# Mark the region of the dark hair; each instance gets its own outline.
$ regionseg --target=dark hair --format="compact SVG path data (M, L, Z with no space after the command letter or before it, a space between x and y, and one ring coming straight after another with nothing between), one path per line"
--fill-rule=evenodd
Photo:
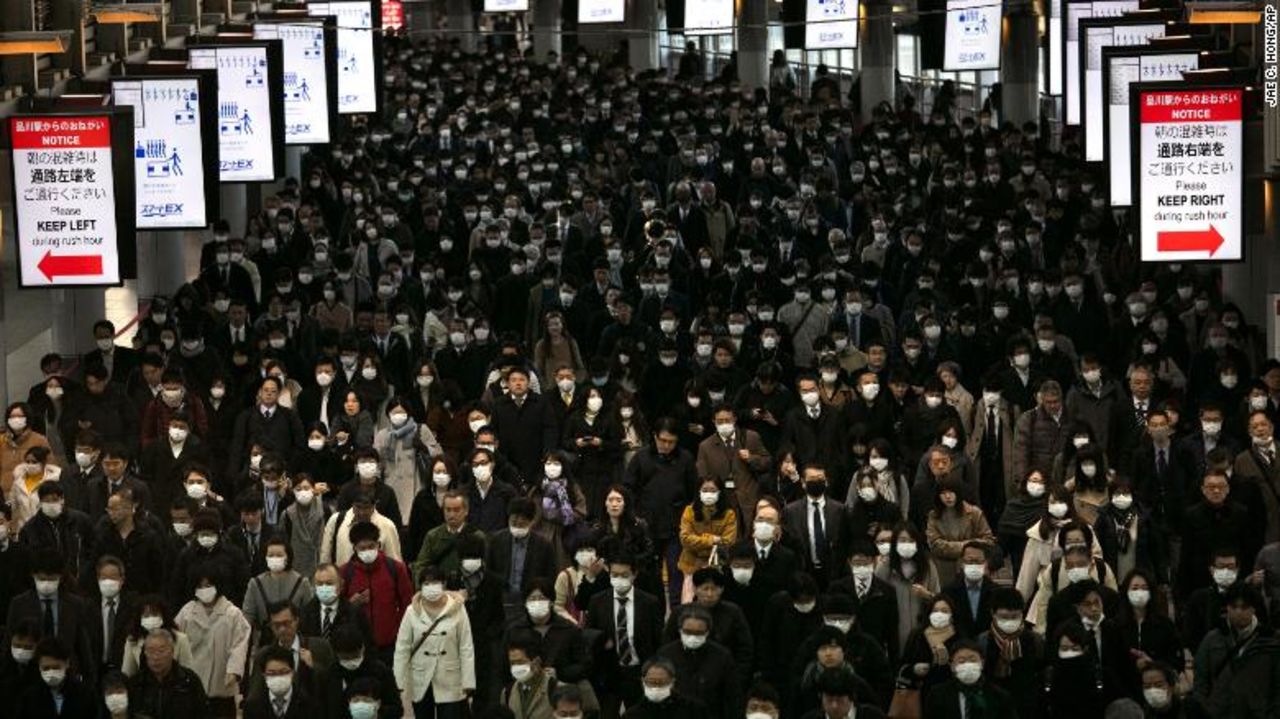
M49 658L65 662L69 662L71 657L71 653L64 643L54 637L46 637L37 644L34 657L37 661L44 658Z
M1025 612L1025 602L1020 592L1016 589L1012 587L996 587L991 594L991 608L993 612L999 610L1015 610L1021 612Z
M543 642L540 636L533 631L525 630L517 630L512 632L506 643L507 651L516 650L520 651L531 660L543 658Z
M349 530L349 539L354 549L355 545L365 541L379 541L380 537L380 530L372 522L364 521L353 523Z
M703 521L722 518L731 510L729 502L728 494L725 490L723 480L714 476L699 478L697 485L699 492L695 496L690 505L696 519ZM709 515L707 505L703 504L700 498L700 487L707 482L713 483L717 487L718 497L716 503L712 506Z
M292 650L287 647L280 646L276 644L270 644L262 650L261 667L264 668L268 662L277 661L285 664L292 669L294 668L294 658Z
M917 553L912 559L917 569L913 582L925 584L932 571L928 545L923 535L911 521L901 521L892 528L893 533L892 546L889 560L891 572L900 576L902 560L898 552L898 536L905 531L917 545Z

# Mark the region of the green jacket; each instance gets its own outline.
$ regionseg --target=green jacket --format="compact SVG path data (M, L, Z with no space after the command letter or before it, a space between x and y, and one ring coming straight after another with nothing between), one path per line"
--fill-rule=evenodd
M483 531L469 525L464 525L458 533L451 533L443 523L429 531L411 568L415 579L426 566L435 566L440 568L447 574L457 573L460 569L460 558L457 552L457 541L465 535L474 534L483 541L485 537Z

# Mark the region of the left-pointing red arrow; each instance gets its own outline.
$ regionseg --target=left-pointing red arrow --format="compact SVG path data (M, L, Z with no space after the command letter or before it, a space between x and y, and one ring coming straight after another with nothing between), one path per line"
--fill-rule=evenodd
M69 255L55 256L48 250L37 266L48 280L52 281L57 277L90 276L102 275L103 270L103 264L101 255Z

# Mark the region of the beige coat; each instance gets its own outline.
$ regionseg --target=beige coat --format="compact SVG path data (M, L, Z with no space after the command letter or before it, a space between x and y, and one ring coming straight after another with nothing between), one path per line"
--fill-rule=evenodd
M757 477L768 473L772 465L771 455L756 432L737 427L733 438L734 448L729 447L717 432L699 444L696 461L696 469L699 479L716 478L721 480L726 490L730 492L731 504L746 527L754 520L754 512L759 493ZM738 449L747 449L750 458L743 460L738 453Z
M137 674L143 662L142 655L144 641L146 636L136 639L132 637L126 639L121 669L121 673L127 677L132 677ZM194 662L192 654L190 640L184 631L174 631L175 643L175 659L179 665L190 669Z
M421 594L417 594L401 621L394 652L393 670L398 687L414 702L421 702L430 687L436 703L462 702L476 687L475 651L470 622L461 598L452 594L446 595L446 603L441 611L442 619L432 628L436 618L429 615ZM430 627L432 632L427 638L421 639Z
M355 553L349 538L349 531L354 521L354 512L349 510L345 512L336 512L328 518L325 524L320 547L319 558L320 563L333 563L340 566L348 562ZM380 514L375 510L370 521L380 530L381 548L386 555L394 559L403 561L396 524ZM338 533L335 552L333 539L335 528ZM339 519L343 520L341 527L336 527Z
M947 585L956 574L957 564L962 555L964 545L970 541L978 541L993 547L995 543L995 537L981 509L963 500L959 500L963 509L959 515L949 512L940 516L936 510L930 510L927 521L926 535L934 565L938 571L940 584Z
M230 682L231 677L244 677L252 627L239 608L220 595L212 607L207 607L195 599L186 603L175 618L176 626L187 634L191 644L192 664L188 667L199 676L208 696L212 698L234 698L239 686Z
M19 464L13 471L12 480L12 499L10 503L12 510L15 534L25 522L32 518L39 510L40 501L37 492L39 483L29 492L26 487L25 476L18 469L23 465ZM42 484L47 481L59 481L61 476L61 468L48 463L44 468L43 476L40 482Z

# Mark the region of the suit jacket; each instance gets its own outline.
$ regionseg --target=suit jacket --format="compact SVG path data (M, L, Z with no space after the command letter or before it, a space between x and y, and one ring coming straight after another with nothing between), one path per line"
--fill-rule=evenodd
M614 607L614 592L610 590L599 593L590 600L586 628L600 632L595 665L600 668L605 682L617 686L621 667L616 645L617 629ZM628 610L635 613L631 622L633 629L629 636L637 661L635 670L655 653L662 643L663 606L657 598L634 587L629 594Z
M100 597L86 598L86 605L92 622L87 631L94 656L99 658L101 664L118 670L122 664L125 642L132 627L137 620L136 594L124 593L117 597L116 619L113 627L111 644L105 663L102 659L104 652L105 628L102 616L102 601Z
M961 712L960 698L962 694L962 686L958 680L952 678L936 686L924 697L923 714L931 719L964 719L971 714ZM1013 698L1005 691L992 683L981 680L980 689L984 694L986 709L980 714L985 719L1017 719L1018 715ZM970 705L969 712L974 711Z
M295 408L304 429L316 422L321 421L320 414L323 398L323 389L317 386L308 386L302 391L296 403ZM346 387L339 377L335 379L328 389L329 395L327 410L329 421L336 419L341 412Z
M891 585L878 577L873 577L865 597L858 598L855 581L852 576L846 576L830 584L829 591L842 593L852 598L855 604L855 613L860 631L876 639L886 651L891 661L896 661L900 644L898 636L899 620L899 612L895 590Z
M140 364L140 354L135 350L126 346L116 345L112 351L113 359L109 378L109 382L123 386L130 378L133 372ZM105 364L103 352L99 349L95 349L85 355L82 367L86 368L99 364Z
M996 409L1002 466L997 469L1005 479L1004 497L1014 496L1014 439L1015 419L1011 413L1010 405L1002 399ZM974 468L980 483L982 475L983 443L986 439L987 423L987 411L984 401L975 401L973 415L971 419L972 432L967 440L965 452ZM988 496L984 490L983 497Z
M57 710L52 691L42 682L33 685L16 698L18 707L13 716L25 719L97 719L101 701L90 682L80 680L68 675L61 688L63 701L61 712ZM5 697L10 703L16 697Z
M339 626L349 624L355 627L365 639L366 646L372 647L372 633L367 614L353 607L345 598L339 597L329 635ZM298 634L303 637L328 637L322 634L322 613L323 605L314 596L300 611Z
M778 591L784 590L788 585L793 574L804 566L802 559L793 550L775 541L769 549L765 559L761 560L757 554L756 564L751 584L752 587L759 587L766 592L764 596L766 601ZM756 547L753 541L749 546L755 553Z
M526 539L526 547L520 592L523 594L530 580L536 577L554 579L556 572L555 551L550 542L540 535L531 532ZM501 578L505 587L510 591L508 586L512 575L512 551L514 539L508 529L503 529L492 534L487 546L487 555L486 564L490 571Z
M991 595L996 587L990 579L984 577L980 586L976 613L971 605L967 584L963 578L959 578L943 588L943 594L950 598L957 609L956 626L963 630L966 636L975 637L990 627L992 620Z
M324 714L319 704L313 699L312 695L299 676L295 680L288 706L283 717L287 719L311 719ZM264 688L259 691L253 692L244 700L243 713L244 719L278 719L268 692Z
M234 526L225 532L225 542L238 550L241 555L249 559L249 576L254 577L266 571L265 554L265 546L268 540L272 535L272 531L263 520L257 538L257 546L255 551L251 551L249 537L242 525Z
M152 490L151 494L152 500L149 506L150 511L160 516L167 516L170 505L175 498L184 494L181 473L184 467L192 462L198 462L207 466L209 462L209 454L203 442L192 433L184 443L179 455L175 458L168 438L153 442L143 451L139 474Z
M257 403L241 412L236 421L230 446L227 469L228 474L237 475L246 472L250 448L254 443L259 444L265 449L279 453L287 466L291 464L295 452L305 446L306 435L297 414L292 409L276 406L269 419L264 417Z
M301 686L309 695L318 696L322 686L320 681L326 677L328 670L337 664L336 657L328 641L319 637L307 637L298 635L300 649L308 650L312 657L312 666L306 665L299 654L297 665L294 669L295 687ZM265 655L269 647L263 646L254 653L251 667L253 673L248 691L250 696L266 694L264 674Z
M1132 480L1135 497L1150 514L1153 522L1162 529L1179 529L1182 525L1183 514L1190 482L1184 466L1176 460L1174 449L1171 444L1166 450L1167 469L1162 476L1157 473L1157 454L1154 445L1149 440L1143 439L1136 451L1132 453L1128 473Z
M232 341L233 331L229 323L225 323L211 332L209 345L217 349L224 358L230 356L233 340ZM252 322L247 322L243 328L244 343L250 347L256 347L258 338Z
M385 350L379 350L376 337L372 335L367 338L364 349L377 353L381 361L388 382L397 387L406 387L412 360L410 348L403 336L396 332L390 332L387 338Z
M732 438L732 447L716 432L699 444L695 466L700 478L716 478L721 480L727 490L733 490L734 508L743 526L747 526L753 521L756 502L759 494L758 479L768 473L772 466L772 457L757 432L737 427ZM738 449L745 449L750 453L749 459L743 460L738 454Z
M90 638L91 632L102 625L96 617L95 609L89 607L85 600L62 589L58 596L56 628L56 638L72 652L73 667L78 670L87 686L95 686L101 656L94 654ZM26 620L32 620L43 629L43 605L34 588L15 597L9 606L5 625L11 628Z
M1232 486L1232 497L1250 507L1253 526L1265 527L1264 543L1280 542L1280 458L1268 466L1254 445L1247 450L1240 453L1235 460Z
M826 546L817 548L816 553L822 570L830 574L836 572L844 553L846 512L843 503L827 497L823 510ZM785 533L799 539L805 548L803 559L806 568L812 573L820 568L814 561L815 553L809 529L809 517L812 511L811 504L812 500L807 497L791 502L785 507L783 521Z
M110 487L108 478L104 475L100 475L90 480L86 488L86 513L92 522L96 522L106 514L107 501L114 492ZM126 474L120 479L120 487L132 489L134 500L137 505L151 510L154 505L150 488L147 484L134 475ZM168 506L163 508L163 516L168 516Z

